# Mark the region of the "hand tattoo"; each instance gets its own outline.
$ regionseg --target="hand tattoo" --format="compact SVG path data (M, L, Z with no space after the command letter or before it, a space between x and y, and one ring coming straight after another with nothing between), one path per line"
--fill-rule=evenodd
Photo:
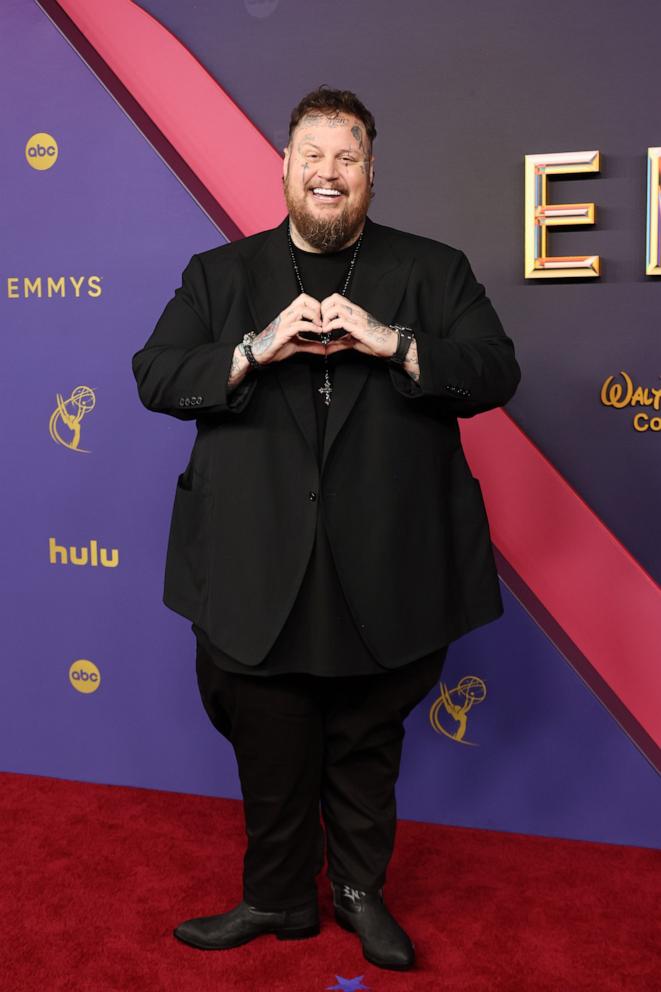
M384 325L368 313L367 318L367 330L373 336L373 340L376 345L395 345L392 349L393 354L396 346L397 332L391 328Z
M274 340L276 331L281 319L279 314L253 341L251 347L254 355L262 354L270 348Z

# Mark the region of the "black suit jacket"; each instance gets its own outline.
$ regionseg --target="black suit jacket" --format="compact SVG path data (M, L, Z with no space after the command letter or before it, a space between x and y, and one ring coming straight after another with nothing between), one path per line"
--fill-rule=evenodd
M252 372L229 394L226 387L233 350L248 329L261 330L299 294L286 243L286 220L276 228L193 256L145 346L132 357L141 402L150 410L197 422L197 434L188 465L177 481L166 560L163 603L203 628L213 643L248 667L261 663L278 635L294 602L312 550L317 513L323 511L335 563L358 630L377 659L387 668L400 666L499 616L503 609L480 486L469 470L460 442L457 417L468 417L508 402L521 378L513 346L464 253L447 245L367 221L349 298L386 324L395 322L414 328L420 364L419 382L386 360L351 351L338 353L322 457L316 457L316 421L308 366L284 360Z

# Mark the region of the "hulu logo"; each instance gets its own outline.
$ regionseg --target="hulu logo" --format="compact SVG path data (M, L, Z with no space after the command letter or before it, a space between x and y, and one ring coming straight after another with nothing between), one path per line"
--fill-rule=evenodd
M99 548L97 540L90 540L89 546L78 547L72 546L66 547L57 544L55 538L49 537L49 558L51 564L84 566L89 565L93 567L101 566L111 568L117 567L119 560L119 550L113 548L109 554L107 549L103 547Z

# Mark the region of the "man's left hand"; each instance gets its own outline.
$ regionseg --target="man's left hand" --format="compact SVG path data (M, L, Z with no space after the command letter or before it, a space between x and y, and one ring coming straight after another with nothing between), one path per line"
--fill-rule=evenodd
M327 332L341 328L348 332L345 336L327 345L327 355L335 351L351 348L376 357L389 358L394 354L398 343L398 332L382 323L338 292L321 301L322 331Z

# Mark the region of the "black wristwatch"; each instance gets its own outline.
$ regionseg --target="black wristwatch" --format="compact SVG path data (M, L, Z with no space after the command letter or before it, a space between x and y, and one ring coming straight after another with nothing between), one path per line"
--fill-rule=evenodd
M411 328L396 324L390 324L389 327L397 331L399 336L397 347L393 355L388 360L393 363L399 365L403 365L407 354L414 337L414 332Z

